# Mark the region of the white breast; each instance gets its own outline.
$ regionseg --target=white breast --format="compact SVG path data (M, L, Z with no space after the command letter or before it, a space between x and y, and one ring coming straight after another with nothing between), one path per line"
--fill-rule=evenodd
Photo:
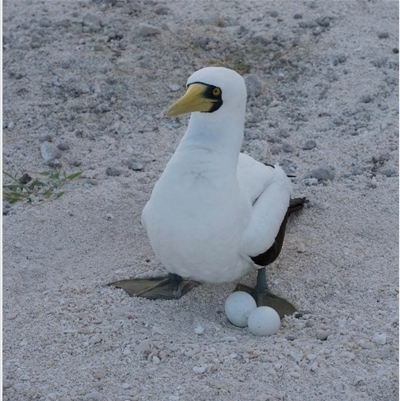
M183 174L177 172L173 167L169 166L155 186L150 200L143 212L142 220L147 230L153 250L166 269L170 272L189 278L202 281L213 282L232 281L242 276L251 269L251 265L239 255L239 246L243 232L250 219L251 206L242 193L235 177L229 177L220 172L208 171L206 167L202 168L197 168L195 172L188 171Z

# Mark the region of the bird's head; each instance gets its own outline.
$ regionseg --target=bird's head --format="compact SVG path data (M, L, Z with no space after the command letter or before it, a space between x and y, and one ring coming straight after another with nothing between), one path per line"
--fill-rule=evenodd
M246 102L246 87L243 78L233 70L221 67L207 67L197 71L188 78L187 85L187 92L167 110L167 116L177 116L182 114L196 112L209 113L213 113L223 109L233 112L238 111L243 112Z

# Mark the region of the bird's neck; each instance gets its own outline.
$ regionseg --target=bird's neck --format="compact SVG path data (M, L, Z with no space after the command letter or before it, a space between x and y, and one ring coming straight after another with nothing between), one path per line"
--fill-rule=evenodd
M230 114L225 116L220 114L216 115L204 113L192 113L186 133L182 139L177 151L189 163L206 163L211 166L214 162L218 167L222 165L236 174L238 159L243 139L244 123L244 114L242 110L235 115Z

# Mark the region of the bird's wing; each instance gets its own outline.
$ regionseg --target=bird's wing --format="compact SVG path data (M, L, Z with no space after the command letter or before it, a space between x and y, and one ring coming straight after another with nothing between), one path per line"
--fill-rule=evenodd
M292 186L290 181L283 170L280 166L266 166L258 162L246 155L240 154L238 166L238 179L240 187L244 194L250 199L253 206L249 223L242 236L240 249L240 253L247 258L254 257L263 253L272 246L287 212L292 191Z
M237 175L238 182L242 192L251 202L253 204L265 189L274 179L274 171L273 167L269 167L255 160L251 157L243 153L240 153L238 162Z

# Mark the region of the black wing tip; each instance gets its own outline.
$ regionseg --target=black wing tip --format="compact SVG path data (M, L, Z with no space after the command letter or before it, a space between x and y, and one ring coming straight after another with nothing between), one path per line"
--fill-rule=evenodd
M303 208L305 204L309 203L309 202L308 198L304 197L300 198L294 198L290 199L290 203L288 209L288 213L289 215L295 212L299 211Z

